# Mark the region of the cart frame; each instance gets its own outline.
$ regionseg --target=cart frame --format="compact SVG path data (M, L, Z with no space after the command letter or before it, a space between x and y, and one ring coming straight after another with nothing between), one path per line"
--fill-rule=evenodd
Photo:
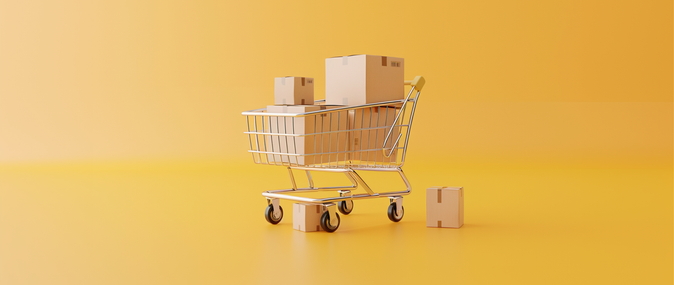
M269 156L284 156L288 164L282 158L280 166L286 166L289 176L292 188L266 191L262 193L268 204L265 215L267 221L275 225L283 218L283 211L280 205L280 199L290 200L303 203L320 205L327 208L321 219L321 227L328 232L333 232L339 227L340 221L338 210L343 214L349 214L353 209L353 200L357 200L388 197L390 201L388 213L390 219L395 222L401 221L404 212L402 196L411 194L411 184L402 170L405 160L413 120L420 94L425 82L424 77L418 76L413 80L404 82L412 87L405 99L352 106L348 106L324 110L301 113L267 113L265 108L242 112L247 119L247 125L248 131L244 132L249 138L250 151L256 164L265 164L262 155L267 156L266 164L279 166L277 158L272 164ZM256 116L281 118L294 120L298 118L355 110L359 110L375 107L394 107L400 109L388 131L381 148L375 149L382 151L383 157L389 158L397 151L402 150L399 162L397 156L395 162L386 164L353 164L345 160L342 165L338 162L333 165L329 162L312 165L301 165L297 159L298 154L280 151L261 149L260 135L266 143L265 136L280 136L286 138L286 148L288 148L287 138L307 137L307 134L296 134L293 130L290 134L284 133L275 133L264 129L258 130ZM405 185L405 190L386 192L374 192L356 171L397 172ZM310 171L343 173L352 184L345 186L315 187ZM337 191L340 197L312 198L297 196L289 194L307 193L320 191ZM305 171L309 187L298 188L293 170L300 170ZM353 130L330 130L319 134L337 134L347 132L353 132ZM402 124L409 103L411 104L408 124ZM360 185L367 193L359 194L352 194ZM394 142L393 132L397 127L399 134ZM403 135L402 128L406 128L404 142L399 141ZM382 128L364 128L360 130L370 131ZM345 152L329 152L338 155ZM317 100L318 105L326 100ZM291 162L294 155L296 164ZM374 149L359 150L369 152ZM249 120L253 116L253 125ZM416 96L411 97L416 90Z

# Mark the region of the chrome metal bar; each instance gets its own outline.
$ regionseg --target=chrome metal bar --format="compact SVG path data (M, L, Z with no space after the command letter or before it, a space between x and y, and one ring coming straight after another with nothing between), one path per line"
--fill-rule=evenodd
M332 149L332 142L331 135L333 134L329 134L328 141L328 151L331 151ZM332 113L330 113L329 128L332 129ZM330 166L331 160L331 155L328 155L328 166Z
M252 144L252 139L250 133L249 136L249 145L251 150L253 149ZM248 116L246 117L247 129L250 130L250 125L249 118ZM251 154L254 161L255 161L255 154Z
M256 133L255 137L256 145L256 149L259 150L260 148L260 144L258 135ZM257 133L257 116L253 116L254 125L254 129ZM261 161L261 154L258 154L258 161Z
M377 112L377 124L374 126L379 126L379 113L381 106L377 107L370 108L370 121L368 125L369 128L372 128L372 124L374 113L373 115L375 108L376 108ZM367 160L366 164L369 165L371 161L373 165L377 162L377 153L376 155L375 153L373 158L374 159L370 160L370 155L373 152L369 151L367 153ZM373 142L372 139L372 135L373 131L368 131L367 134L367 146L366 146L369 150L370 146L370 142ZM374 139L374 145L377 145L377 137L376 139L377 132L374 132L375 136Z
M281 155L274 155L275 165L280 162L281 164L282 166L283 164ZM276 136L278 143L277 147L279 148L279 153L281 150L281 145L280 136ZM279 123L278 125L279 118L275 118L276 124L276 128L277 132L280 132ZM270 116L270 120L272 119ZM272 145L272 149L273 151L273 147ZM277 158L278 156L278 160Z
M405 121L405 117L408 111L407 107L408 109L409 104L405 105L407 106L402 107L400 113L401 120L399 121L403 122ZM400 146L400 139L403 133L403 132L402 128L398 128L397 130L398 136L397 140L396 138L396 143L391 146L396 147ZM401 153L400 152L396 152L396 165L398 157L400 157ZM392 148L391 153L398 150ZM417 104L414 102L412 102L412 104Z
M331 187L327 187L307 188L299 188L296 190L291 189L287 189L271 190L263 192L264 193L284 193L288 192L293 193L306 193L311 192L332 191L338 191L347 190L351 191L356 189L354 187L346 186L329 186Z
M355 112L357 112L357 110L352 110L354 111L347 111L347 114L351 114L353 112L354 116L347 116L347 129L349 129L349 143L348 141L347 144L351 144L345 149L349 152L348 155L349 163L350 165L354 159L355 161L355 136L356 132L354 131L356 122Z
M350 130L331 131L321 132L316 132L308 134L289 134L269 132L242 132L245 134L273 135L286 136L302 137L309 136L315 136L323 134L337 133L344 132L351 132L354 130L352 129ZM383 126L381 127L361 128L356 130L370 130L385 129L389 129L391 126ZM397 127L407 127L410 125L404 124L399 124L397 125L392 125L392 126Z
M266 135L262 135L264 144L264 151L267 151L267 137ZM261 118L263 131L266 129L265 124L265 117L259 117ZM267 163L270 163L269 156L268 154L265 154ZM270 138L270 143L271 141L271 136Z
M350 170L352 171L344 172L344 173L347 178L351 181L354 190L355 189L358 187L359 183L359 181L354 178L351 174L354 171Z
M321 134L320 138L321 142L321 153L325 152L324 151L324 136L322 133L324 132L325 118L323 115L321 118ZM320 158L320 162L322 165L323 161L323 155L321 155Z
M370 187L367 184L360 176L356 171L352 171L350 172L346 172L349 174L360 184L362 184L362 186L366 192L370 194L374 194L374 193Z
M288 167L287 169L289 174L293 190L297 190L297 187L293 172L291 167Z
M359 166L362 166L363 156L362 148L363 134L363 130L364 122L363 124L364 116L364 110L366 109L362 108L364 109L360 109L361 114L360 119L361 117L360 128L360 141L358 145L359 146L358 149L359 154L358 156L359 162ZM357 115L358 110L356 110L355 113Z
M316 149L316 145L317 137L315 136L311 138L313 138L313 145L312 152L313 154L317 153ZM320 115L315 115L314 118L314 133L316 133L317 124L318 118ZM314 156L312 160L313 163L317 162L316 161L316 157ZM308 171L307 170L307 174L309 177L310 179L310 175ZM321 124L322 126L322 122L321 120Z
M312 177L310 173L311 172L307 170L305 171L306 173L309 185L309 187L313 189L314 187L314 185Z
M297 139L295 136L292 140L293 144L293 153L298 153L297 150ZM292 128L292 133L295 134L296 134L295 125L295 117L291 118ZM295 156L296 164L299 164L299 157ZM290 158L288 158L289 163L290 162Z
M351 186L343 186L321 187L315 187L313 181L310 171L323 171L320 169L310 169L304 168L305 172L306 172L309 183L309 188L300 188L296 187L294 176L291 169L298 169L296 168L288 167L289 174L291 179L291 183L293 184L293 190L291 191L308 190L318 191L327 190L355 190L358 186L358 181L351 176L349 171L339 171L343 172L352 184ZM276 192L274 191L267 191L270 192Z
M344 167L324 164L297 165L292 164L287 166L294 168L300 167L314 171L321 171L326 169L337 170L340 172L344 172ZM368 167L359 167L355 165L357 164L352 163L355 170L369 170L380 169L391 170L391 169L395 170L395 169L400 166L396 165L391 165L381 164L371 165ZM271 164L267 164L265 165L275 166L272 162ZM347 166L347 168L349 167L351 166Z
M396 167L383 167L379 168L352 168L353 170L366 171L376 171L387 172L391 172L398 171L398 168Z
M337 154L351 152L349 151L345 151L327 152L308 154L288 153L271 152L257 151L250 150L247 152L258 153L277 154L281 154L289 156L314 156L330 154ZM378 148L375 148L377 149L366 149L362 151L378 151L382 149ZM403 147L398 147L394 149L403 149Z
M290 149L288 143L288 137L284 137L285 144L285 148L282 148L280 149L285 150L286 154L289 154L290 153ZM286 133L288 132L287 126L288 126L287 120L288 118L287 117L283 117L283 123L284 129L283 127L283 132ZM286 155L284 160L284 157L281 158L283 163L285 163L286 159L289 166L291 164L289 156ZM280 127L279 130L280 132Z
M319 204L349 200L354 200L369 199L383 197L387 197L396 195L400 196L404 195L408 195L411 193L408 191L395 191L393 192L388 192L369 194L356 194L346 197L340 197L318 198L311 198L281 194L265 192L262 193L263 196L269 198L275 198L288 200L302 202L306 203Z
M407 132L404 145L401 163L400 163L399 167L401 167L404 165L408 144L409 139L411 131L411 128L417 104L417 100L419 99L420 91L418 91L416 95L415 101L412 107L412 108L409 121L409 127L407 128Z
M403 171L400 167L397 169L399 174L401 177L401 178L405 184L408 192L411 192L411 185L409 181Z
M293 166L290 168L301 170L319 171L334 172L348 172L352 171L351 169L347 168L343 168L325 169L319 169L312 167L297 166Z
M404 114L404 110L410 97L415 89L415 87L413 86L407 96L404 102L400 112L398 113L394 122L397 123L399 118L401 114ZM389 140L394 127L391 127L383 144L382 149L384 152L384 154L387 158L391 156L393 150L387 154L385 153L386 149L385 147L388 141ZM403 133L399 134L398 139L399 139L402 134ZM418 96L418 92L417 92L417 98Z
M270 113L264 112L267 108L263 108L242 112L242 115L247 116L251 115L268 116L294 117L301 117L318 114L323 114L343 111L348 110L353 110L362 108L367 107L372 107L394 105L400 105L404 104L405 100L396 100L365 104L361 105L353 106L348 106L342 107L302 113ZM412 101L415 99L411 99L408 101Z
M384 121L386 125L388 122L388 117L389 113L387 108L385 119ZM391 124L391 128L395 128L395 122L392 122ZM391 163L391 157L389 157L388 160L388 165L392 164ZM395 115L397 115L397 109L394 108L393 110ZM386 158L387 157L382 157L382 162L384 162ZM375 152L376 155L378 155L378 152ZM377 131L377 135L379 132L380 131ZM376 141L378 141L377 139Z

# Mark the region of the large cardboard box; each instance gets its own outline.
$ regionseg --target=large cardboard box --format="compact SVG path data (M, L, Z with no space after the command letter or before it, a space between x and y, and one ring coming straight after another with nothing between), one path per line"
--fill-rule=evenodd
M350 55L352 56L335 57L326 59L326 104L335 105L359 105L370 103L404 99L404 58L369 55Z
M398 150L393 150L391 157L385 157L382 150L383 144L390 129L394 124L397 112L401 110L394 107L381 106L383 107L376 107L352 110L349 113L349 145L349 156L353 163L359 165L396 163ZM390 138L387 142L387 152L393 147L400 131L400 127L394 127L393 131Z
M464 223L464 202L463 187L451 187L435 186L427 189L427 227L460 228Z
M299 203L295 203L293 206L293 229L306 232L323 231L320 225L320 221L322 214L327 210L322 205L304 204Z
M295 134L300 136L266 135L265 140L266 152L284 153L282 154L266 155L268 162L275 164L289 164L303 166L308 165L334 163L346 160L347 140L347 111L339 111L326 114L319 114L302 117L293 117L271 116L265 119L265 132L283 134ZM300 105L296 106L267 106L267 113L303 113L336 108L342 106L308 105Z
M275 101L275 105L309 105L314 104L314 89L313 78L303 77L279 77L275 79L275 89L274 87Z

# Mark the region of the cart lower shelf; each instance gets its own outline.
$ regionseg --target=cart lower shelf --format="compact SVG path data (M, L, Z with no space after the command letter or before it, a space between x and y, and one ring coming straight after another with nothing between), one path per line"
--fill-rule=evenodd
M402 196L411 194L411 186L407 178L401 168L389 169L358 169L366 171L374 171L397 172L406 186L406 190L401 191L385 192L375 193L360 176L355 170L350 168L342 169L318 169L298 168L288 167L288 171L293 188L291 189L274 190L263 192L262 195L267 198L268 205L265 210L265 219L272 224L277 224L283 219L283 210L279 203L281 199L310 204L321 205L327 209L322 215L320 221L321 228L327 232L333 232L337 230L341 222L338 211L344 215L350 214L354 208L354 200L389 197L390 203L387 212L389 219L394 222L400 222L404 215L403 200ZM310 171L320 171L343 172L353 184L349 186L315 187L311 176ZM319 191L338 191L339 197L317 198L313 198L291 195L301 193L316 192ZM309 184L309 188L297 188L293 172L293 169L305 170ZM367 192L362 194L351 194L359 185Z

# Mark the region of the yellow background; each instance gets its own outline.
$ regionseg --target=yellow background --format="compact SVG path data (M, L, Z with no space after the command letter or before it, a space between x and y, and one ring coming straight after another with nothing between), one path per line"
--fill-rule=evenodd
M673 197L672 2L666 1L347 1L331 3L312 1L109 1L6 1L0 1L0 284L182 284L299 283L453 282L465 284L672 283ZM406 217L393 225L385 216L386 200L360 201L335 234L293 232L290 203L282 202L287 214L280 226L269 226L261 215L266 203L259 192L289 186L283 168L252 165L241 112L273 104L273 77L290 75L316 77L316 99L324 98L324 57L362 53L404 57L407 79L422 74L428 80L419 104L405 169L415 190L405 200ZM425 228L425 188L436 184L466 187L466 225L459 230ZM401 186L374 174L372 183L379 189ZM317 175L324 184L344 183L339 177Z

